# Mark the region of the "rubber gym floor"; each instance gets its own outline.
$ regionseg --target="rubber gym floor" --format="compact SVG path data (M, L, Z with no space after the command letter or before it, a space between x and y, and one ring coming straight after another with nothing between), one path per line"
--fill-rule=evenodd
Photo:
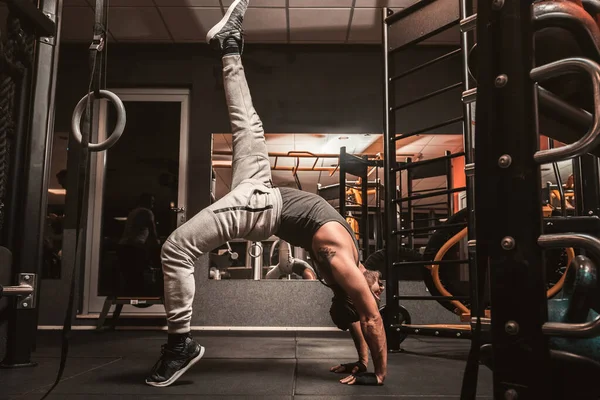
M469 340L409 337L403 344L404 353L388 354L388 373L385 385L380 387L348 386L337 383L343 375L328 372L330 367L340 362L351 362L357 360L351 337L341 332L279 332L275 333L235 332L194 332L194 336L206 349L205 356L172 386L165 388L155 388L144 384L144 378L159 356L161 345L166 341L166 332L132 331L117 331L104 332L82 331L73 332L67 365L63 380L48 399L132 400L193 399L242 400L258 399L283 400L401 399L406 400L459 399L463 371L469 348ZM60 359L60 331L40 331L32 360L39 364L35 368L0 370L0 399L39 400L55 379ZM480 367L478 398L492 399L492 374L486 367Z

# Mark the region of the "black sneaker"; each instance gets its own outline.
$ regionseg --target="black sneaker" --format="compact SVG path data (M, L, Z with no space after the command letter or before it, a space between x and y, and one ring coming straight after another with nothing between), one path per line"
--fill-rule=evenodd
M175 348L171 348L167 345L163 345L161 351L162 355L152 369L151 375L144 381L149 385L157 387L165 387L172 384L197 362L201 359L205 352L205 348L201 346L190 337L188 337L183 344Z
M228 9L223 18L207 33L206 40L210 45L217 49L223 50L224 45L226 38L234 38L238 45L240 54L242 53L243 47L243 31L242 27L244 16L248 6L249 0L235 0Z

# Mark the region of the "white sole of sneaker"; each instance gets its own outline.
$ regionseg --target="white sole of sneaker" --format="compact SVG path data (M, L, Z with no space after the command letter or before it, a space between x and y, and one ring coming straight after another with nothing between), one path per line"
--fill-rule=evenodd
M210 30L207 34L206 38L206 42L209 43L216 34L220 31L230 18L231 14L240 2L242 0L235 0L230 6L221 21L218 23L212 28Z
M166 387L170 385L176 381L180 377L190 368L202 358L205 352L205 348L202 346L200 346L200 353L188 363L185 367L178 371L168 380L164 382L153 382L145 381L148 385L156 387Z

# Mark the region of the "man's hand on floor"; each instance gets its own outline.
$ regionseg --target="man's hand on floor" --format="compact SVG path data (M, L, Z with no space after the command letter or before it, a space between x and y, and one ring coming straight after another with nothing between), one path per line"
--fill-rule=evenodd
M364 372L356 373L340 380L340 383L350 385L361 385L376 386L383 385L383 381L374 373Z

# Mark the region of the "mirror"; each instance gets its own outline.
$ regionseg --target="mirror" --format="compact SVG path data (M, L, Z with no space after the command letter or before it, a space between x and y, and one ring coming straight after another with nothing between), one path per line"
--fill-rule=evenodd
M382 135L378 134L265 134L271 164L273 183L280 187L291 187L321 195L338 210L340 206L339 195L340 174L339 169L340 148L344 147L347 154L358 156L367 155L374 159L382 152ZM290 246L274 236L259 243L238 239L220 247L211 253L209 272L210 279L297 280L314 281L317 277L310 256L304 249ZM212 157L213 175L212 200L217 201L229 192L231 186L232 134L213 134ZM369 189L367 196L369 227L369 245L372 251L376 250L375 236L381 228L376 222L377 218L375 210L377 201L383 199L383 189L378 196L374 187L383 179L380 168L371 168L371 173L368 177ZM358 178L348 173L345 178L348 188L346 202L346 216L351 226L356 226L360 217L360 206L356 200L356 193L360 186L357 182ZM288 255L301 262L294 262L292 267L275 269L279 263L283 264Z

